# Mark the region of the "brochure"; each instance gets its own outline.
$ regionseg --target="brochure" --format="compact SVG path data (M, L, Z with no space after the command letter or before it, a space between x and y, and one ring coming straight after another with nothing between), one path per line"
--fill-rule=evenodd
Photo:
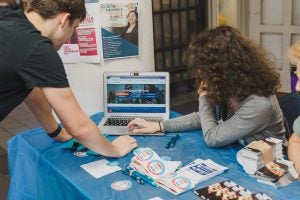
M131 167L138 172L149 177L159 186L176 195L178 195L191 189L195 187L199 183L219 174L226 170L227 168L216 163L209 159L207 160L197 159L183 167L177 170L181 165L181 161L166 161L162 160L156 152L149 148L145 148L144 150L140 152L131 159L130 167Z

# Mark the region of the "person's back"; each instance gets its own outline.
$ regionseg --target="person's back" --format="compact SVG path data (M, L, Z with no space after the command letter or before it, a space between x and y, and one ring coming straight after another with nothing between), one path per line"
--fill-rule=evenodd
M34 76L43 76L47 79L46 75L40 75L46 72L47 69L59 76L60 73L66 74L63 69L58 70L53 67L57 66L51 62L54 61L60 60L50 40L41 36L41 34L26 18L22 9L16 10L6 8L1 9L0 24L0 82L0 121L15 107L22 102L27 95L31 92ZM65 82L60 86L66 86L69 84ZM27 75L30 73L36 73L30 77ZM39 73L34 72L38 68ZM26 85L24 89L24 81Z
M132 130L136 133L143 132L152 132L164 130L166 132L180 132L190 130L202 129L204 140L209 147L221 147L238 141L242 144L246 144L254 140L270 137L275 137L284 140L284 129L282 112L278 104L275 94L280 85L279 76L278 72L274 68L274 63L265 50L260 46L242 35L237 29L227 26L220 26L201 33L190 43L187 54L187 60L190 71L196 82L199 99L199 112L157 123L144 122L140 120L134 120L127 125L129 129L137 126L141 128Z
M24 13L22 10L14 11L10 8L0 8L0 115L0 121L15 107L20 103L24 101L44 129L48 136L59 141L65 141L74 137L82 144L88 148L104 156L119 157L123 156L137 146L135 139L128 136L120 136L111 142L105 139L95 124L83 111L80 107L69 85L63 64L57 52L68 39L69 39L80 22L84 20L86 13L85 4L83 0L62 0L58 1L48 0L28 1ZM53 115L53 111L55 112L64 127L64 129L58 124Z

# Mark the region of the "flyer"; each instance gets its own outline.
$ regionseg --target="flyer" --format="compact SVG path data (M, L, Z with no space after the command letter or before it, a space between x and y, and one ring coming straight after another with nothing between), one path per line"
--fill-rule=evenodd
M87 12L86 18L80 23L78 29L77 27L70 39L64 44L58 52L64 63L100 63L99 42L99 17L100 19L99 12L99 4L98 0L91 0L86 2L85 4Z
M138 23L139 7L139 0L109 1L108 0L102 1L100 0L100 19L101 33L102 59L109 59L129 57L139 56L139 27Z

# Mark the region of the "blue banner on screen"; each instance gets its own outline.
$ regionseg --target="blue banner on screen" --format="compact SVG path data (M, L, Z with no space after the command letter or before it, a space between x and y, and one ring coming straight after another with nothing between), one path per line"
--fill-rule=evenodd
M147 108L137 107L133 107L127 108L129 107L108 107L108 112L125 113L165 113L166 111L167 110L163 107L155 107Z
M118 113L166 113L166 98L165 94L166 88L166 82L165 77L142 77L108 77L107 92L107 111L111 113L117 112Z

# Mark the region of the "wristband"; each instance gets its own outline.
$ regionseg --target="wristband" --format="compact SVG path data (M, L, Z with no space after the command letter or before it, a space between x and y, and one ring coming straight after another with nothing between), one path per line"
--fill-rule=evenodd
M160 122L158 122L159 128L159 132L161 132L161 127Z
M62 128L58 125L57 129L54 131L50 133L47 133L49 137L54 138L59 135L60 131L61 133Z
M159 128L159 132L163 132L161 125L161 122L158 122Z

